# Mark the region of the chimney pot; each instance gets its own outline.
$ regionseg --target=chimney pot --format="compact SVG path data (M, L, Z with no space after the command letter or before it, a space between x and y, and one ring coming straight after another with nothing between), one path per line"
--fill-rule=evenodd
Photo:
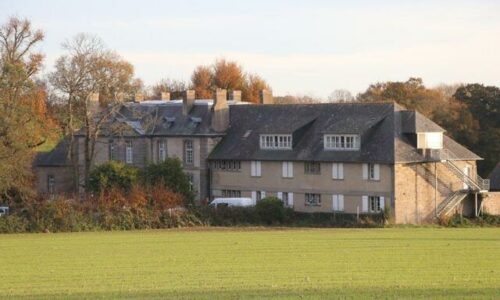
M183 101L183 115L187 116L193 108L195 99L195 91L193 90L186 90L184 94Z
M135 102L140 102L144 101L144 94L142 93L136 93L135 96Z
M170 92L161 92L161 100L168 101L170 100Z
M273 104L273 99L272 92L268 90L264 89L259 92L260 102L260 104Z
M242 94L241 90L232 90L229 92L228 99L233 101L236 102L241 102L242 98Z

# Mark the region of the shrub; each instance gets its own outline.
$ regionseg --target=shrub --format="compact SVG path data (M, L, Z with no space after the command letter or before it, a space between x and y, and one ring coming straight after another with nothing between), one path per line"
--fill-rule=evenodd
M114 188L118 188L125 191L129 191L136 182L137 184L138 174L138 170L135 168L121 162L113 161L108 162L98 166L93 169L90 174L88 187L89 191L98 193Z
M256 203L256 212L262 222L269 225L279 223L277 224L282 224L285 219L285 209L282 200L275 197L267 197Z
M163 185L173 192L182 194L185 198L185 205L193 205L194 194L191 190L191 185L187 176L183 170L181 161L177 158L168 158L161 163L148 165L143 172L143 177L147 186Z

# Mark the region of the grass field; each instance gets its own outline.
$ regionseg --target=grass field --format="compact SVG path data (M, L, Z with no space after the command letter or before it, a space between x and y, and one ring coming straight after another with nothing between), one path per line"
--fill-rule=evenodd
M111 298L141 299L148 298L200 298L204 299L275 298L424 298L500 298L500 228L447 229L433 228L398 228L394 229L335 229L251 230L216 229L44 234L0 235L0 298Z

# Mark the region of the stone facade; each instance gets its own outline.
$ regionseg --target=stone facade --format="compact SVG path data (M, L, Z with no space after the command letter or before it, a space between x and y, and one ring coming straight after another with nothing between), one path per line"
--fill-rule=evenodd
M500 215L500 191L495 191L493 192L489 192L486 196L482 201L482 210L487 213L495 215Z

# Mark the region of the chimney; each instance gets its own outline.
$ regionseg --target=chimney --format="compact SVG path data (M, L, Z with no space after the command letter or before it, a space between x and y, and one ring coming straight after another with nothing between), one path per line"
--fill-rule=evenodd
M98 110L100 105L99 100L99 93L90 93L88 97L88 107L90 111L95 112Z
M268 90L264 89L259 92L260 104L273 104L273 99L272 92Z
M242 94L241 90L232 90L229 92L228 99L229 100L233 100L235 102L241 102L242 98Z
M195 91L193 90L186 90L184 94L183 101L182 112L183 110L183 115L187 116L193 107L194 106L195 96Z
M214 103L212 109L212 116L211 123L212 129L218 132L222 132L226 131L229 126L229 108L227 100L227 92L225 89L221 89L217 88L214 95Z
M161 92L161 100L168 101L170 100L170 92Z
M136 93L135 96L135 102L141 103L140 102L144 101L144 94L142 93Z

